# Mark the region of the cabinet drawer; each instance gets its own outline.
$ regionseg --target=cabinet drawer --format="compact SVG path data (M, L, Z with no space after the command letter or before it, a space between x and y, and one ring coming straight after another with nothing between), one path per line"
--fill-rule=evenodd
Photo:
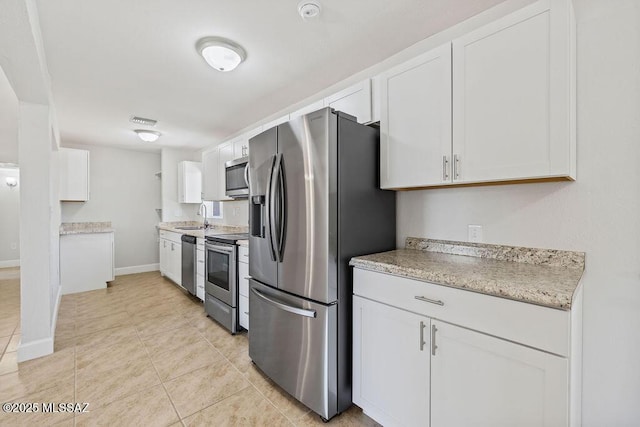
M196 290L196 296L202 301L204 301L204 293L205 295L204 285L200 286L198 283Z
M239 300L239 325L248 330L249 330L249 308L248 297L240 295Z
M249 252L248 247L243 246L239 246L238 249L238 258L239 262L244 263L248 263L249 261Z
M564 356L568 356L569 348L570 312L525 303L401 277L354 268L354 294L389 305L451 323ZM415 299L421 297L442 303L442 305Z
M160 235L159 233L160 238L163 238L176 243L181 243L181 238L182 234L165 230L160 230Z
M202 287L204 290L204 276L198 273L196 276L196 283L197 287Z

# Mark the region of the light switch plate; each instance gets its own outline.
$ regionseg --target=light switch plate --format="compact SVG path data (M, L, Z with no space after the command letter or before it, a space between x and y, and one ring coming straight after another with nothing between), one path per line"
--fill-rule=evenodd
M468 225L468 241L471 242L483 242L483 230L481 225Z

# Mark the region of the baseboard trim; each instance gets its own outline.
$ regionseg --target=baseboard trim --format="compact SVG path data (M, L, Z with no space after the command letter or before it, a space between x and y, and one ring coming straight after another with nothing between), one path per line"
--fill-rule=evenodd
M150 264L133 266L117 268L115 270L115 274L116 276L148 272L155 271L159 271L159 262L154 264Z
M16 260L12 260L0 261L0 268L19 267L20 265L20 259L14 259Z
M28 343L24 343L21 341L18 347L18 362L21 362L45 356L54 352L54 342L55 332L60 304L62 295L62 287L60 284L57 291L56 302L53 311L53 315L51 322L50 337L38 340Z
M48 337L48 338L37 340L32 342L26 343L21 342L18 348L18 362L21 362L37 358L48 355L53 353L54 345L53 337Z

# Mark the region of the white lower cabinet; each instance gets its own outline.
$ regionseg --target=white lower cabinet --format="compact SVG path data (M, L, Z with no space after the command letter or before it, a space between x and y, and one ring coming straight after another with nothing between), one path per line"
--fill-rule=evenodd
M179 285L181 285L182 267L182 257L181 234L162 230L160 232L159 246L160 256L160 270L161 274L167 277Z
M249 330L249 313L248 292L249 286L247 277L249 276L248 267L248 248L240 246L238 252L238 274L239 292L238 309L240 326L248 330Z
M429 423L429 385L430 367L429 318L355 296L353 302L353 323L354 331L353 354L354 360L353 383L353 402L364 409L368 415L384 425L413 426L423 426Z
M60 236L60 280L62 288L62 294L68 294L106 288L107 282L115 279L114 262L114 232L106 233L92 233L70 234Z
M205 256L204 247L204 240L199 238L197 243L196 258L196 295L200 300L204 301L205 294L204 285Z
M456 326L433 320L435 347L431 360L431 426L560 426L567 425L568 391L568 359L560 357Z
M580 302L576 302L572 312L546 308L374 272L354 269L353 327L353 401L369 416L386 426L428 426L437 427L460 426L580 426L579 372L581 348L580 335ZM535 348L540 323L553 335L559 330L566 339L562 346L556 346L561 356ZM521 311L513 311L514 305L523 307ZM492 323L497 318L504 326Z

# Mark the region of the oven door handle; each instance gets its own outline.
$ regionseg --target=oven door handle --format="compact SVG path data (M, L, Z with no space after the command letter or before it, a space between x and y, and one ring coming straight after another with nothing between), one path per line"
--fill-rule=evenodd
M217 252L232 253L234 249L233 247L222 246L214 245L207 243L205 246L207 250L212 250Z
M259 291L255 288L251 288L251 290L257 297L282 310L298 315L312 318L316 318L316 311L304 309L289 305L272 298L268 297Z

